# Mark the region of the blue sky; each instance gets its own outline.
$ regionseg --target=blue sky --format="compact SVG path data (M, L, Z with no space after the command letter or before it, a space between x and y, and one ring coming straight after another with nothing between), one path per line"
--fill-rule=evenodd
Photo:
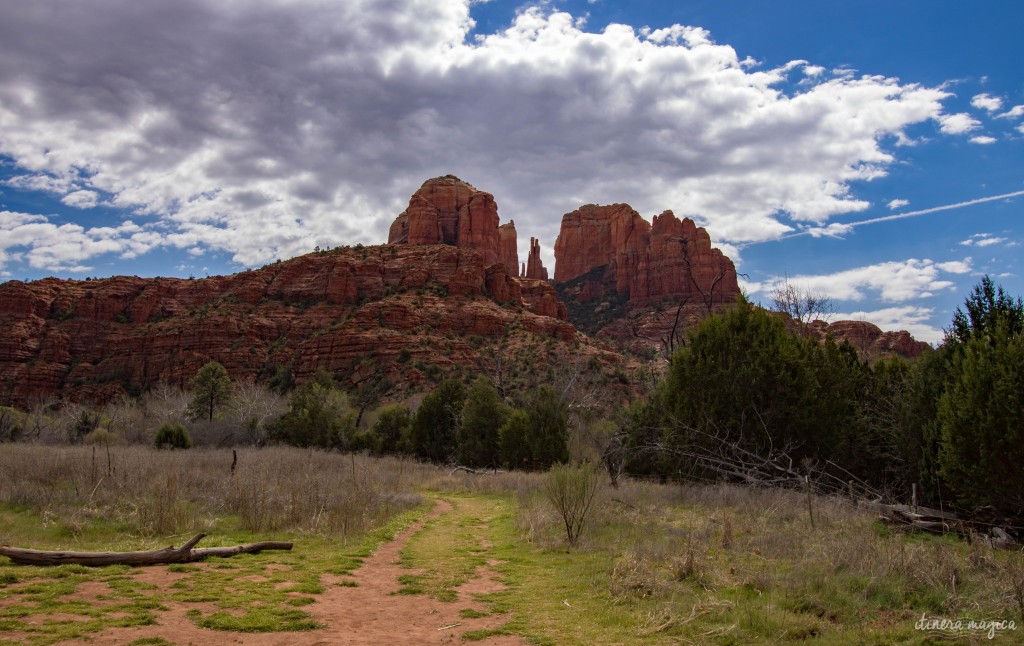
M540 238L548 268L561 215L585 203L628 202L648 218L666 209L695 218L737 263L751 298L761 300L780 277L830 295L842 317L869 319L885 329L907 329L926 341L938 341L956 306L986 272L1014 294L1024 293L1021 243L1024 239L1024 75L1018 67L1024 4L1016 2L804 1L769 3L754 0L479 2L460 0L239 1L187 0L162 5L121 0L36 0L0 6L0 279L136 275L198 276L228 273L329 245L383 243L388 226L423 179L451 172L495 195L503 221L515 219L523 257L530 235Z

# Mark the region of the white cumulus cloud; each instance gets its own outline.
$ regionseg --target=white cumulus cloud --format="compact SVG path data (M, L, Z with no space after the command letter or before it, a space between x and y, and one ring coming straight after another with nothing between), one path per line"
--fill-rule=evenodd
M1024 115L1024 105L1016 105L1008 111L997 116L1000 118L1018 118Z
M98 195L95 191L83 190L76 190L64 196L60 201L66 205L81 208L90 208L95 207L98 203Z
M979 121L967 113L944 114L938 117L941 132L945 134L963 134L974 130L981 126Z
M815 293L824 294L837 301L862 301L870 295L886 302L900 303L931 296L954 287L954 282L942 278L943 273L961 274L971 270L971 258L960 261L937 263L929 259L912 259L886 262L820 275L799 275L788 278L789 282Z
M996 143L997 139L993 137L989 136L976 136L969 139L971 143L982 145L988 145Z
M887 207L891 210L898 210L910 204L909 200L903 199L893 199L887 203Z
M145 230L131 221L125 221L115 227L86 227L73 223L54 224L45 216L6 211L0 214L0 269L6 269L6 265L13 261L24 261L30 268L54 271L82 272L92 268L83 262L97 256L114 253L126 258L131 258L146 252L163 243L162 236L154 232Z
M971 105L976 108L985 110L992 112L1000 110L1002 106L1003 102L1001 98L992 96L986 93L982 93L974 96L971 101Z
M104 205L123 209L166 245L228 251L239 265L253 265L331 244L383 242L389 223L424 179L451 172L495 195L503 220L514 218L522 235L554 241L562 214L584 203L628 202L648 217L667 208L699 217L715 239L737 244L778 238L803 222L825 227L831 217L868 208L850 186L882 176L898 161L890 142L906 140L905 128L938 119L943 133L960 134L978 127L969 115L942 112L949 91L846 70L830 76L808 61L766 70L697 26L668 25L646 31L619 24L591 33L578 16L537 6L522 9L511 24L496 33L472 37L471 0L252 1L184 0L172 3L34 0L29 11L23 3L0 4L0 153L14 161L24 186L37 186L83 208L102 194ZM24 262L63 267L131 240L130 234L96 238L85 225L52 225L35 228L40 239L24 241ZM72 243L59 249L46 243L61 226ZM784 89L794 69L803 69L799 91Z
M988 233L979 233L973 235L966 239L960 242L961 245L968 246L985 247L1005 243L1007 238L994 236Z

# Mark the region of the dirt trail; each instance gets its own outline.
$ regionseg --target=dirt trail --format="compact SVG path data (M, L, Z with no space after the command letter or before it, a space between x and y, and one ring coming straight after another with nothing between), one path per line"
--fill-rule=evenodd
M194 604L167 603L170 610L159 614L156 626L109 629L94 635L90 639L64 643L97 646L124 645L141 638L161 637L177 646L223 644L310 646L401 644L450 644L462 642L461 635L467 631L494 628L506 622L506 616L462 617L459 612L468 608L485 612L485 605L474 600L471 595L503 589L490 566L478 568L475 577L458 589L458 601L441 602L422 595L394 594L400 587L398 576L417 573L398 565L399 554L411 537L423 528L426 522L452 510L450 503L438 499L432 512L379 548L349 578L327 574L321 579L326 589L315 603L305 608L325 628L306 632L244 634L198 628L185 614ZM480 642L489 646L522 646L526 641L510 636L494 636ZM152 568L145 573L149 582L168 574L165 568ZM337 585L342 581L356 581L356 587ZM480 545L489 544L480 529Z

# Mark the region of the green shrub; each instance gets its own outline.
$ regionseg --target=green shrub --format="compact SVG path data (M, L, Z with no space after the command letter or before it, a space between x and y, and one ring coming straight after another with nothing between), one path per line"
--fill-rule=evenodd
M157 449L190 449L193 445L191 438L185 427L180 424L172 423L168 422L159 428L155 437L154 444Z

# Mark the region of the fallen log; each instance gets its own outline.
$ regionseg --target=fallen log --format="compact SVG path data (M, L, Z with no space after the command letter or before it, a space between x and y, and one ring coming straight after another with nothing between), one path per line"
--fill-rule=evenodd
M224 547L200 548L193 549L195 545L205 537L206 533L199 533L179 548L171 547L153 550L125 552L80 552L46 551L4 546L0 546L0 556L7 556L14 564L43 566L50 565L75 564L93 567L112 565L123 565L138 566L185 563L199 561L212 556L227 557L245 553L256 553L266 550L292 550L292 542L282 542L270 541Z

